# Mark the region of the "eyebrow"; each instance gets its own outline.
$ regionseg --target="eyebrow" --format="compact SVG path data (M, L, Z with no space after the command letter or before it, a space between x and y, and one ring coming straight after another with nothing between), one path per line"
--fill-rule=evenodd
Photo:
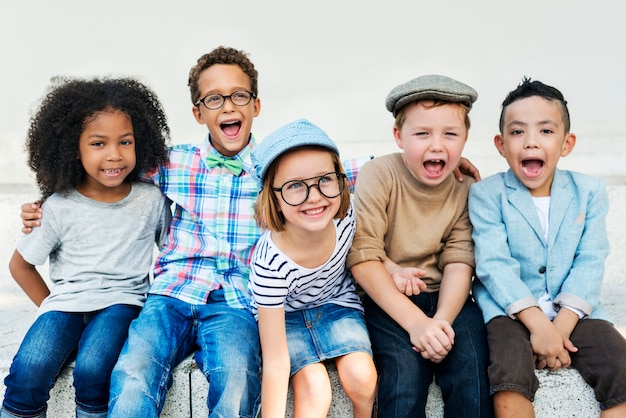
M530 124L531 123L521 121L519 120L513 120L504 126L509 127L515 125L525 126L529 126ZM558 123L551 119L546 119L538 122L536 125L545 125L547 124L558 125Z

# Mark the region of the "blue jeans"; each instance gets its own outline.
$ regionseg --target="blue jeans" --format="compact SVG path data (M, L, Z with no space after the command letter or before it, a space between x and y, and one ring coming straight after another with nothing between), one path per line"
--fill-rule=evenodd
M258 327L253 315L249 310L230 308L224 300L223 289L211 292L209 301L202 305L193 305L167 296L149 295L140 316L131 324L128 340L112 373L109 417L158 417L163 407L167 391L171 385L173 369L186 357L195 351L195 360L199 368L210 382L207 403L209 414L214 417L253 417L257 415L260 404L260 373L261 363Z
M378 417L424 417L429 387L434 378L441 390L444 403L444 417L465 418L493 417L492 400L489 393L489 382L487 374L488 362L488 350L485 327L481 312L475 303L469 298L452 325L455 332L454 347L443 361L438 364L424 359L412 349L408 333L386 314L371 299L367 298L364 302L366 320L371 339L375 362L379 372L378 407ZM409 298L431 318L437 310L438 293L423 293Z
M106 416L107 406L109 397L110 375L127 336L129 323L139 314L140 307L125 305L114 305L100 311L89 313L69 313L54 311L44 313L37 318L26 334L18 351L12 362L9 374L5 379L6 391L1 416L12 416L5 413L19 416L38 417L45 416L49 394L58 376L66 365L75 359L74 376L74 384L78 416L93 417Z

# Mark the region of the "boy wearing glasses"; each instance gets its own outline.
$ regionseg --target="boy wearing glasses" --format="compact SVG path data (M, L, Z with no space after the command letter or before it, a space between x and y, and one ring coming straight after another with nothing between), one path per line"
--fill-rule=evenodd
M145 180L154 182L174 204L174 212L169 234L155 261L154 278L143 310L130 327L128 339L112 375L109 417L157 417L162 410L167 392L172 382L172 370L192 352L199 368L210 381L207 403L209 413L221 416L257 416L260 403L260 345L257 325L250 306L252 297L248 289L249 267L252 251L262 232L255 222L253 206L258 194L258 187L251 174L250 154L256 143L251 132L253 119L260 114L261 103L258 97L258 73L244 52L232 48L220 47L200 57L188 75L194 119L208 128L208 133L201 144L170 147L168 164L145 176ZM42 214L37 204L24 204L21 215L26 233L40 224ZM350 183L363 161L354 160L345 165ZM465 159L462 165L464 171L478 177L475 167Z
M474 265L473 247L467 203L468 192L472 179L457 183L452 174L461 157L470 125L468 113L478 94L471 87L445 76L428 75L413 79L394 88L387 97L386 106L395 118L393 133L397 145L403 152L375 158L360 170L355 192L355 207L357 215L357 229L347 261L356 280L367 294L363 303L375 361L379 370L378 416L396 418L424 414L430 384L434 379L441 389L446 417L489 417L493 414L487 375L488 355L486 335L481 313L469 294Z
M157 417L162 410L174 368L192 352L200 370L210 381L207 405L210 414L218 416L255 416L259 410L261 360L259 350L258 328L250 309L250 298L247 287L252 249L260 234L254 223L252 205L258 193L256 184L250 173L250 152L254 142L251 130L253 119L260 113L261 103L257 96L257 71L244 52L229 48L220 47L200 57L190 71L188 81L195 120L208 128L208 133L201 144L172 146L169 153L169 163L146 176L175 204L170 233L155 262L154 277L145 305L137 320L131 324L128 339L112 374L109 417Z
M258 195L258 186L251 173L250 153L256 143L251 132L253 119L260 113L261 103L258 94L258 73L244 52L231 48L220 47L200 57L190 72L188 81L195 120L208 128L208 133L201 144L172 146L169 150L169 163L144 176L144 180L154 182L175 205L169 234L155 261L154 278L145 304L138 318L130 326L128 339L112 374L109 417L157 417L162 410L174 368L192 352L199 368L210 381L207 403L209 413L218 416L257 416L260 404L260 377L261 361L258 328L251 307L252 297L248 288L249 266L253 248L262 232L254 220L254 203ZM32 205L24 205L23 212L25 231L38 225L41 213L37 212L33 222ZM363 163L352 161L351 174Z

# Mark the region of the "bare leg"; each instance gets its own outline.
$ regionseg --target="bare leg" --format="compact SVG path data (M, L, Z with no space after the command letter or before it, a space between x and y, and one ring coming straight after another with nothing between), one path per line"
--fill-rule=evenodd
M330 407L332 395L332 389L325 365L321 363L314 363L306 366L295 374L292 378L292 384L294 395L294 418L320 418L327 417Z
M494 394L494 406L495 416L498 418L534 418L535 416L532 402L519 392L509 391L499 391Z
M354 418L371 418L373 406L376 391L377 373L372 358L366 352L355 352L336 359L336 364L341 382L346 393L353 403Z
M601 411L600 416L602 418L617 418L626 417L626 403L623 403L605 410Z

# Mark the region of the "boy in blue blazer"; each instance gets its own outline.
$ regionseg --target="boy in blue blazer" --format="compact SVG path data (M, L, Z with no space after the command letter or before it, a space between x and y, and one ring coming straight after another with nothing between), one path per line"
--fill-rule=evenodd
M626 339L612 326L608 311L600 300L605 260L609 250L605 221L608 210L608 195L603 181L578 173L556 169L559 158L567 156L575 146L576 136L571 132L567 104L560 91L543 83L526 79L504 99L500 119L500 133L494 137L495 146L511 168L472 185L469 195L469 210L475 244L476 278L473 285L473 292L486 322L490 354L489 375L496 417L534 417L532 401L539 384L534 372L535 368L553 370L573 366L594 390L602 411L601 417L626 416Z

